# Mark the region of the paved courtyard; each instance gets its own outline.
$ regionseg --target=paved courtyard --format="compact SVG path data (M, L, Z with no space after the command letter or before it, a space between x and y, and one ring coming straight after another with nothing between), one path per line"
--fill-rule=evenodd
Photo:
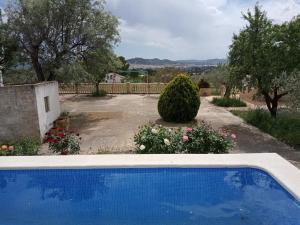
M95 154L99 152L106 153L129 153L133 151L134 147L133 136L138 131L138 127L148 122L152 122L170 127L181 126L189 126L202 120L210 124L214 129L225 128L237 135L237 144L231 153L276 152L300 167L300 152L296 152L288 146L278 141L269 135L262 132L255 128L244 123L240 118L233 115L227 110L223 108L217 107L209 103L208 98L202 98L200 109L195 121L188 124L179 124L167 123L161 120L157 110L158 95L118 95L114 96L109 96L102 98L96 98L84 96L62 96L62 111L69 111L71 114L71 127L77 129L83 139L81 146L81 154Z

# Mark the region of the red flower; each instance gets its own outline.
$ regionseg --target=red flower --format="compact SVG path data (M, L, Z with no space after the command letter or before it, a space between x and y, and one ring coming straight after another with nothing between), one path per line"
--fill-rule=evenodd
M64 138L65 136L65 134L63 133L58 133L58 135L57 136L61 138Z
M51 143L55 142L54 141L54 139L53 138L50 138L46 139L46 142Z
M61 153L63 155L68 155L69 153L68 149L64 149Z
M63 131L65 129L61 128L57 128L58 131Z

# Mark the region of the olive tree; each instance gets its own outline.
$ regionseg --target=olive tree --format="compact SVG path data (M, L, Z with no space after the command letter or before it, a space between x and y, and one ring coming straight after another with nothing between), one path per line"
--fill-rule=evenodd
M39 81L51 80L55 79L55 71L61 67L64 63L72 63L77 60L81 60L86 54L99 48L110 47L114 45L119 40L118 29L118 19L104 9L104 0L93 1L93 0L78 1L72 0L13 0L6 9L10 34L16 38L21 48L31 64L35 71Z
M243 18L247 21L247 25L239 33L233 36L233 42L230 47L229 58L229 64L231 72L231 81L234 86L240 90L255 88L264 98L267 106L272 116L276 117L277 113L278 103L281 98L289 93L287 82L290 78L294 70L298 69L300 64L299 50L300 38L299 34L300 29L291 30L291 26L294 26L293 22L280 25L273 25L271 21L267 17L265 12L261 10L257 4L253 13L249 11L245 14L243 14Z
M83 65L85 69L91 76L91 80L95 85L97 94L98 92L99 94L99 84L104 78L107 73L111 72L115 72L122 67L122 63L117 56L113 53L112 49L98 49L97 51L89 52L86 56L83 62Z

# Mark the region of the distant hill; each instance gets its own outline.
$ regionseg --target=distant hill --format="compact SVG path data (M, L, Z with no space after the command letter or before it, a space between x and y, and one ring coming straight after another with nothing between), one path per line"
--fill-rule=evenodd
M225 59L217 59L197 60L175 60L175 61L167 59L160 59L156 58L152 59L136 58L132 58L127 60L126 60L133 68L140 67L166 67L170 66L183 67L202 66L215 66L219 64L223 64L227 62L227 60Z

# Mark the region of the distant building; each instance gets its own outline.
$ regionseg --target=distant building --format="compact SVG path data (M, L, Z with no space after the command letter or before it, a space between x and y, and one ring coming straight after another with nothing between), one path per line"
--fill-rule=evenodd
M125 78L125 77L119 74L115 73L109 73L107 74L106 74L105 78L105 82L108 83L122 83L122 82Z

